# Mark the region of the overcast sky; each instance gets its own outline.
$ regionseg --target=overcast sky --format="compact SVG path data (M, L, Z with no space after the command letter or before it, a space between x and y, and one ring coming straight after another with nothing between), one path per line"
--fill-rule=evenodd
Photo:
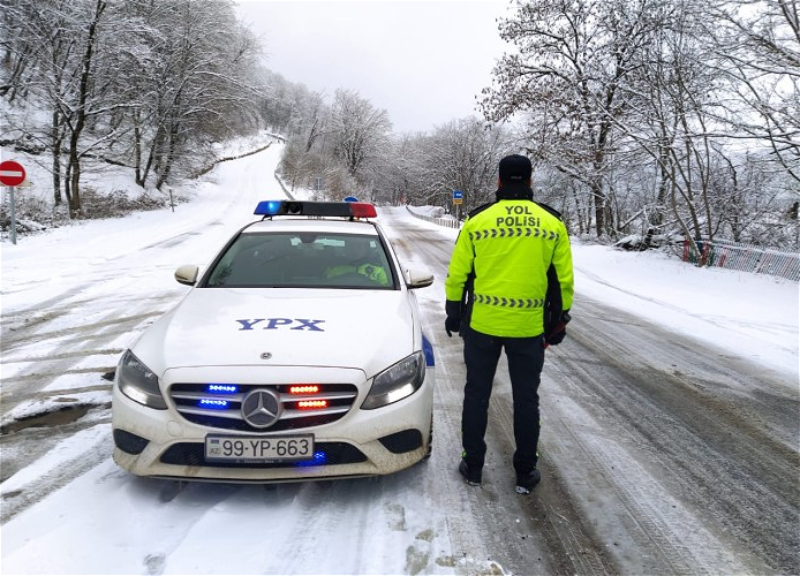
M330 103L337 88L353 89L378 108L387 110L396 132L429 131L452 120L479 114L475 109L477 94L491 83L491 70L506 47L498 35L496 19L509 14L509 0L417 0L303 1L239 0L238 15L264 43L266 54L266 66L292 82L304 84L312 90L324 92Z

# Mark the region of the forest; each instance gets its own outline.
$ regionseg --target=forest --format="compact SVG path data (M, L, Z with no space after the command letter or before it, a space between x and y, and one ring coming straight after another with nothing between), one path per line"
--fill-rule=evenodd
M197 176L216 160L214 142L267 130L287 139L280 175L289 187L312 189L320 200L353 195L381 204L435 205L450 213L455 189L464 193L458 217L495 197L498 159L511 152L525 153L534 161L534 197L560 211L571 233L610 242L629 237L729 241L796 252L800 246L798 211L800 196L800 26L796 0L516 0L510 16L498 23L498 33L508 47L477 97L474 115L432 127L425 133L395 133L388 113L346 85L327 95L268 70L262 44L236 17L235 4L227 0L0 0L0 146L46 158L52 178L52 203L74 218L89 217L98 196L83 188L81 178L89 160L124 167L143 190L162 191L166 185Z

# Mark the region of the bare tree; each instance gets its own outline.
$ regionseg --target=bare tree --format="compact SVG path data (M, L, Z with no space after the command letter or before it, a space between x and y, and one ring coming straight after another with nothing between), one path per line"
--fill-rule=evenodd
M97 21L105 9L103 5L98 6L94 14L97 18L87 22L81 7L65 1L39 2L31 0L16 0L3 7L4 25L14 21L14 27L5 29L6 62L12 70L2 91L12 104L19 96L41 100L49 111L51 121L48 131L29 126L17 126L22 138L33 138L52 151L53 198L57 206L62 202L62 183L68 201L73 208L77 205L71 194L74 183L71 178L62 178L62 155L68 127L74 135L67 140L73 145L85 125L90 74L92 69L93 43L96 37ZM69 155L69 166L73 168L80 158L76 148L72 146ZM85 38L87 29L92 40Z
M588 188L594 210L597 235L601 236L610 230L607 191L604 182L610 159L614 151L615 120L626 112L627 106L620 89L633 71L638 52L651 41L652 33L660 24L659 0L535 0L519 5L516 16L501 22L500 37L516 46L516 52L504 56L494 70L494 86L483 91L482 109L487 120L500 121L516 116L524 120L528 128L528 150L533 157L560 170Z
M129 8L142 24L138 30L142 55L131 62L134 82L139 87L140 96L135 98L131 118L134 128L134 154L137 183L144 186L151 172L156 173L156 187L160 188L168 178L176 160L206 141L224 137L240 130L248 117L255 121L258 85L250 81L259 49L251 35L238 24L229 4L211 0L165 0L158 3L140 1Z
M106 0L95 0L92 12L87 21L88 26L82 46L83 50L80 59L80 71L75 99L69 114L65 114L65 120L69 130L69 145L67 171L67 196L70 200L70 208L73 212L81 209L80 186L81 166L79 144L88 116L97 111L90 111L89 106L93 88L92 86L96 55L95 51L98 38L98 28L108 5Z
M467 212L480 205L492 200L497 187L497 165L501 157L509 152L509 144L503 129L486 125L474 118L466 118L437 127L429 138L423 140L424 191L430 204L451 205L453 191L461 191L463 195L462 211Z
M330 129L334 142L335 152L343 162L349 174L357 180L369 161L377 157L380 147L386 145L392 127L387 111L376 108L367 100L354 91L339 89L335 94L332 110Z
M720 95L714 88L716 78L713 66L709 65L707 47L697 33L699 29L696 18L701 12L695 5L679 0L670 6L669 20L657 32L652 42L640 52L634 82L622 88L631 91L629 101L634 102L625 121L619 123L626 134L651 156L659 176L657 206L669 204L686 235L699 240L704 236L713 238L715 217L711 209L711 171L714 159L725 154L714 138L712 122L715 116L711 112ZM663 220L658 211L659 216L652 224L658 226Z
M736 129L742 135L766 140L778 162L796 182L800 182L800 16L796 0L719 0L713 4L712 17L705 31L708 37L714 39L716 53L733 84L736 97L730 104Z
M727 64L728 56L721 53L713 35L709 34L713 20L708 4L675 0L661 5L667 11L662 26L655 32L653 39L638 55L638 64L629 81L623 86L629 106L625 117L616 119L618 131L631 141L630 145L648 154L657 182L657 193L654 201L640 205L646 228L661 229L666 222L677 222L685 236L698 242L713 241L719 234L741 240L746 229L757 233L753 224L770 212L778 193L769 187L777 183L764 172L766 165L760 158L754 132L740 127L731 111L736 110L737 92L732 90ZM748 141L754 146L752 155L741 144ZM754 186L755 182L763 183L764 187Z
M190 164L207 143L257 126L258 56L260 48L252 36L237 22L232 3L216 0L164 0L156 3L149 0L3 0L4 59L0 91L20 112L7 117L18 119L12 139L18 144L32 137L52 153L54 201L60 204L63 191L73 213L81 209L80 183L84 159L90 156L134 167L138 184L144 186L151 171L156 174L156 186L163 185L178 159ZM48 128L27 118L24 109L45 109L51 121Z
M392 205L415 203L419 202L419 193L427 187L427 177L425 173L426 153L421 144L425 136L419 134L415 135L405 134L395 141L388 151L387 168L383 174L384 194L380 199Z

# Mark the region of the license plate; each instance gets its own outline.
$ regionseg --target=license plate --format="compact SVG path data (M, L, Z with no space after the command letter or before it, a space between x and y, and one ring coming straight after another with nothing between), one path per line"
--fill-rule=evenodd
M255 463L264 463L282 461L299 461L312 459L314 454L314 436L309 434L274 437L240 436L207 436L205 440L205 456L207 460Z

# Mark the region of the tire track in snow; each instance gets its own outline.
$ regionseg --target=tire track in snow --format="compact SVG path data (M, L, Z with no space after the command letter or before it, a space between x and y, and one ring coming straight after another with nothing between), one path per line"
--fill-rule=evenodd
M55 456L45 452L37 455L42 460L20 471L17 476L12 476L0 483L0 495L2 499L2 511L0 515L0 523L5 524L19 514L40 501L56 490L70 483L93 468L110 459L111 455L111 446L107 439L110 434L110 418L104 421L68 426L59 431L60 443L54 446ZM59 458L57 452L59 445L63 445L69 456L65 458ZM86 443L77 454L70 446ZM51 435L48 430L34 433L41 435Z
M571 339L558 349L559 361L553 364L555 374L553 404L568 422L575 422L576 414L585 413L585 425L572 430L572 439L589 460L588 470L609 483L619 505L617 515L634 520L637 524L625 546L640 546L651 551L651 564L637 569L658 572L696 571L702 573L751 571L762 572L778 566L790 571L797 569L797 556L792 556L799 540L788 527L798 516L795 475L798 468L797 452L754 422L754 405L741 397L737 378L746 378L747 369L726 371L704 347L646 323L595 322L592 326L579 319L571 332ZM785 528L765 531L762 517L764 509ZM621 316L594 303L582 303L600 309L597 317ZM688 375L674 374L671 366L692 367ZM784 399L797 410L797 399ZM786 427L796 420L787 415ZM559 427L564 436L569 424ZM772 392L782 394L779 385Z

